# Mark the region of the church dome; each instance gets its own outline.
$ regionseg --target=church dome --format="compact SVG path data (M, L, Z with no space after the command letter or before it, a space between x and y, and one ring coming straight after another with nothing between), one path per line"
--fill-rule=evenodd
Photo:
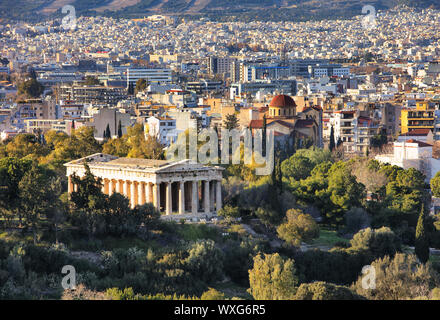
M296 112L296 104L294 100L290 96L286 95L276 95L272 100L269 105L269 117L275 117L280 118L278 117L289 118L295 116Z
M269 107L278 108L295 108L296 106L295 102L290 96L286 95L276 95L272 100L269 105Z

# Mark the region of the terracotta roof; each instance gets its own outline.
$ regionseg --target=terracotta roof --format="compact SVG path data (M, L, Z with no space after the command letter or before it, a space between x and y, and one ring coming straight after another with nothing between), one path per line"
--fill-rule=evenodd
M284 95L276 95L272 100L269 105L271 107L281 108L290 107L296 107L296 103L295 102L290 96Z
M262 128L263 126L263 120L251 120L249 124L249 127L252 128L256 129L258 128Z
M414 129L406 133L401 135L402 136L427 136L431 130L432 129L425 128L421 128L419 129Z
M410 139L410 140L405 141L405 143L413 143L418 144L419 147L432 147L432 145L424 142L419 141L414 139Z

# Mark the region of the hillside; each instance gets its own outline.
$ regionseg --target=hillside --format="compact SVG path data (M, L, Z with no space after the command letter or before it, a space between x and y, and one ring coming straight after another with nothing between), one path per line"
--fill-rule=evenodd
M192 16L205 16L218 20L228 20L239 19L244 21L255 20L289 20L298 21L312 19L319 19L331 17L350 17L361 13L361 7L369 3L379 9L386 9L391 8L398 4L404 4L424 8L431 6L440 8L440 5L437 0L242 0L238 1L234 0L17 0L13 2L0 1L0 19L33 21L62 16L61 9L64 5L69 4L73 5L78 15L103 15L117 17L140 17L151 14L168 14Z

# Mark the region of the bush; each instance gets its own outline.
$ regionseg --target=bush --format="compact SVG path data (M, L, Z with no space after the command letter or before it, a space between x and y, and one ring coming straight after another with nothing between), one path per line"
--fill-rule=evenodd
M211 240L207 240L205 241L201 241L194 243L188 251L188 257L184 261L184 266L193 276L207 283L223 279L223 252L215 246L215 242Z
M295 296L295 300L358 300L362 299L362 297L354 293L348 288L344 286L340 286L333 284L319 281L321 282L307 283L301 284L297 291Z
M249 270L249 278L250 286L249 293L257 300L283 300L292 299L296 292L296 287L298 284L298 278L296 275L296 270L294 260L289 259L285 260L277 253L273 254L267 254L261 255L259 254L254 257L254 262L253 269Z
M201 300L226 300L225 296L223 293L216 290L212 288L209 288L209 290L203 293L201 297Z
M360 208L351 208L345 215L345 233L350 234L354 234L361 230L365 228L370 227L371 223L371 219L367 212L364 209Z
M401 251L401 241L394 233L389 227L383 227L379 229L373 229L369 228L362 230L355 234L353 238L350 242L352 248L357 249L362 249L367 250L371 253L374 258L382 257L386 255L393 256L397 252Z
M388 256L374 261L371 265L375 271L375 289L364 289L362 284L364 275L361 275L352 287L356 292L370 300L401 300L412 299L429 296L431 290L438 286L439 281L438 274L428 265L424 265L419 263L416 256L398 253L392 259Z
M363 266L369 264L372 260L371 255L365 250L360 250L335 248L327 252L316 249L304 252L300 252L295 255L295 260L299 274L303 276L305 282L322 281L343 285L348 285L355 281L361 271Z
M280 238L284 240L289 244L299 246L302 241L308 242L315 238L319 238L319 227L313 217L307 214L304 214L301 210L295 209L289 209L286 214L286 222L282 224L277 228L277 232Z

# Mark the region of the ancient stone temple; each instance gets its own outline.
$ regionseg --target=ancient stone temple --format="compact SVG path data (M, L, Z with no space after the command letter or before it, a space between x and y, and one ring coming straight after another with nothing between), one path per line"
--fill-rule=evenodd
M184 160L175 162L164 160L124 158L100 153L66 163L68 180L68 193L75 191L75 186L72 182L71 176L75 173L79 177L83 176L85 172L84 161L87 163L93 175L102 179L103 186L102 191L109 196L117 192L129 198L131 207L148 203L153 203L156 208L167 215L176 214L215 214L222 207L221 183L223 167L216 167L204 166L190 160Z

